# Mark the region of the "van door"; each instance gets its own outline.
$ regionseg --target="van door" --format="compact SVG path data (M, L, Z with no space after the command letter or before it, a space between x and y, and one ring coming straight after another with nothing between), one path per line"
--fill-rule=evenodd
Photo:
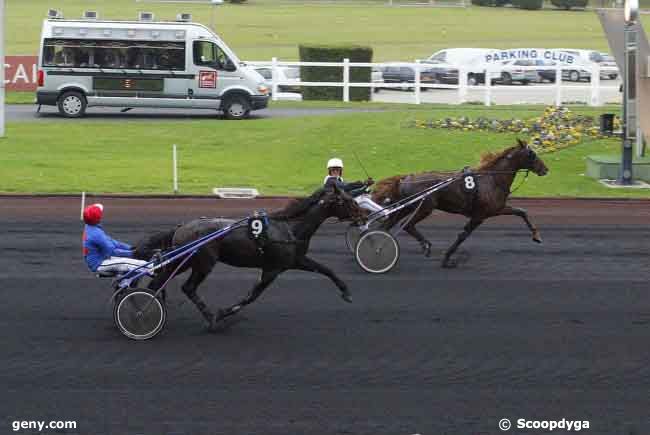
M193 68L195 71L195 79L189 83L188 93L196 100L203 100L196 103L201 106L209 105L218 108L220 104L219 97L225 89L234 84L242 81L236 66L216 43L208 40L194 40L192 43L192 56Z

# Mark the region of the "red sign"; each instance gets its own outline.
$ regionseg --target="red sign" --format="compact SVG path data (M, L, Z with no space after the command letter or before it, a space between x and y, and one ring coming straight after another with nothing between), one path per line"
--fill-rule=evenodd
M199 71L199 88L216 88L217 76L216 71Z
M37 70L38 56L5 56L5 88L9 91L35 91L37 87Z

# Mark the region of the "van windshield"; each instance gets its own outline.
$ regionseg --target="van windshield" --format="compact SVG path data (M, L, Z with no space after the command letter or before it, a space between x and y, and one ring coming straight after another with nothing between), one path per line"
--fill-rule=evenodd
M429 62L434 63L445 63L446 59L446 52L441 52L431 56L428 60Z

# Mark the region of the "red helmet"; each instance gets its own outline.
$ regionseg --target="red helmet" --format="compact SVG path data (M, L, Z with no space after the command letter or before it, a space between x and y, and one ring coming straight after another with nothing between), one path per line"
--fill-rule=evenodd
M91 225L95 225L99 224L102 218L103 214L103 205L98 203L97 204L93 204L86 207L83 212L83 219L85 223Z

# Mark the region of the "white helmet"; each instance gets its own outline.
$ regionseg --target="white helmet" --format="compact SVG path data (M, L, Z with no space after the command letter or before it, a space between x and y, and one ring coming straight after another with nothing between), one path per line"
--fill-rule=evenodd
M337 158L333 158L329 160L327 164L327 169L339 167L337 168L343 168L343 162L341 159Z

